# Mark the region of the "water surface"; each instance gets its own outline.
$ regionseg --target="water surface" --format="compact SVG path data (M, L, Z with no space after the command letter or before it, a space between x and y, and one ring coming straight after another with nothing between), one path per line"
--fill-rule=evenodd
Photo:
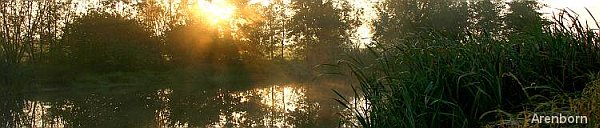
M4 94L0 108L3 127L135 127L336 127L341 125L338 112L342 109L332 100L333 96L329 95L331 91L302 84L280 84L259 86L248 89L229 89L221 88L211 89L190 86L182 87L159 87L131 86L104 88L63 89L55 90L26 92L14 94Z

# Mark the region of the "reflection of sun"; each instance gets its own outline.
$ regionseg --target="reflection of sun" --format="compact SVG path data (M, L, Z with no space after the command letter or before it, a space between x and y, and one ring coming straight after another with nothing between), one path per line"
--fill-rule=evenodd
M204 17L208 19L211 23L216 24L220 22L227 21L232 19L235 13L236 7L226 2L228 1L222 0L213 0L211 1L199 0L197 5L198 5L199 10Z
M240 103L245 102L252 101L251 97L257 98L255 102L259 103L263 106L263 110L267 112L263 117L261 121L262 125L266 126L277 127L294 127L292 118L296 119L300 118L290 113L309 114L309 109L318 109L318 103L311 104L307 102L306 92L305 88L292 85L275 85L265 88L259 88L238 93L233 93L229 95L240 99ZM234 113L230 114L237 119L246 120L246 117L235 117ZM232 123L235 124L236 120ZM222 122L221 124L226 124Z
M249 3L252 4L261 4L263 6L268 6L269 5L271 1L269 0L250 0Z

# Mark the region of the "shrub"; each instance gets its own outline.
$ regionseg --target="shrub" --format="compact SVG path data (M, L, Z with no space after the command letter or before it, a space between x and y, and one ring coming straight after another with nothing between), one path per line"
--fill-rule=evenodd
M520 42L505 40L496 40L485 37L478 37L464 42L437 36L410 41L405 44L399 43L391 47L386 47L381 44L369 48L373 59L364 60L358 57L348 60L339 61L339 65L352 68L351 73L358 81L359 85L355 93L354 100L363 100L367 105L353 107L352 99L344 97L341 93L337 93L341 98L336 100L349 110L362 127L473 127L480 126L486 122L499 120L510 113L522 112L528 108L534 108L536 103L551 96L579 92L588 81L586 74L599 72L600 58L599 35L588 28L583 27L577 18L565 11L554 18L554 22L544 28L544 32L531 35L536 37ZM434 31L428 35L437 35ZM376 62L371 64L365 63L370 61Z
M91 13L76 19L73 23L67 25L66 31L63 36L69 56L73 65L82 69L86 69L94 71L101 71L105 72L112 71L124 71L146 69L159 64L162 60L162 56L159 50L160 46L159 41L152 37L152 32L145 29L143 25L134 20L128 19L126 17L97 12L89 12Z

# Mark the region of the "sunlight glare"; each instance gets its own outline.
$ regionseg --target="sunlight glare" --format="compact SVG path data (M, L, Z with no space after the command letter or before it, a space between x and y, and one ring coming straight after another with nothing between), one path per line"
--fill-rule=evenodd
M250 0L249 3L252 4L259 4L263 6L268 6L269 5L271 1L269 0Z
M214 0L210 1L200 0L198 2L198 6L199 10L203 15L206 18L212 23L215 24L220 23L218 22L228 21L232 19L235 13L236 7L226 2L228 1L222 0Z

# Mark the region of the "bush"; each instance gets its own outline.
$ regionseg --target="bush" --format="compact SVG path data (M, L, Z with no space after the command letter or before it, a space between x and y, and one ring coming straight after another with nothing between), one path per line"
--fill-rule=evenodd
M535 33L533 38L524 42L497 40L485 37L479 37L465 41L450 40L444 37L423 38L404 43L399 43L391 47L386 47L380 44L370 48L373 60L362 60L358 58L347 61L340 61L339 65L346 65L352 69L352 74L359 82L358 89L355 93L354 100L363 100L367 105L352 107L355 102L339 93L340 97L337 101L352 111L357 123L364 127L473 127L480 126L486 122L496 121L510 113L521 112L529 108L534 108L537 102L552 96L578 92L584 88L585 83L589 81L587 74L599 72L600 58L600 50L597 44L600 40L598 34L580 25L575 17L570 17L565 14L556 18L553 24L546 27L544 33ZM428 35L437 35L434 31ZM366 63L370 61L376 62L372 64Z
M600 125L600 77L596 76L596 79L585 86L587 86L584 90L581 98L575 100L575 104L572 106L575 111L580 114L588 117L590 122L588 122L591 126L595 125L595 127L599 127Z
M152 32L145 29L143 25L134 20L128 19L126 17L97 12L91 12L83 17L77 18L73 23L68 24L63 36L71 63L76 67L89 70L106 72L115 71L129 71L134 70L147 69L160 64L162 60L162 56L160 50L160 42L152 36Z

